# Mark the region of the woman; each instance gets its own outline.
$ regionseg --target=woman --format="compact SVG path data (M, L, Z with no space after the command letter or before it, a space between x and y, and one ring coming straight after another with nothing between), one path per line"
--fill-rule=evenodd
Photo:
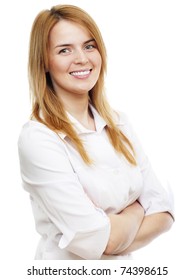
M98 28L92 18L84 11L77 7L69 5L58 5L49 10L42 11L35 19L31 33L29 56L29 78L32 95L32 116L30 121L25 124L21 132L18 143L21 172L24 187L30 194L37 230L41 236L35 259L131 259L131 252L145 246L162 233L170 229L173 222L172 206L169 200L168 195L157 179L125 115L113 111L106 100L104 92L104 77L106 70L106 52L102 37Z

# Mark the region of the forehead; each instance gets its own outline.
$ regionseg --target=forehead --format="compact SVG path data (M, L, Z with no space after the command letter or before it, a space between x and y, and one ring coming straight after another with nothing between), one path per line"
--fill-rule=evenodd
M71 44L75 43L79 40L83 40L83 42L86 41L91 38L90 32L89 32L87 28L75 22L70 21L66 20L59 20L61 21L57 22L51 30L49 36L49 43L52 44L56 44L54 43L61 44L67 44L65 43Z

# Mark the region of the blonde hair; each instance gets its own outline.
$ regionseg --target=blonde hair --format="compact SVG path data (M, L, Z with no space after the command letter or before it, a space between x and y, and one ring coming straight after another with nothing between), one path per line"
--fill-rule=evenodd
M102 61L102 65L98 81L89 93L90 102L106 122L107 124L105 129L111 143L116 151L124 156L131 164L136 165L136 161L133 155L135 153L132 145L128 139L121 131L115 123L113 116L113 111L107 101L104 90L104 78L107 66L106 55L106 49L100 32L95 22L84 10L72 5L58 5L51 8L51 10L44 10L39 13L35 19L32 27L30 40L29 53L29 62L28 66L29 74L29 81L31 93L32 105L32 116L45 125L57 133L61 132L65 133L75 146L86 164L92 164L92 160L88 155L84 145L71 124L60 100L54 91L50 77L46 70L48 67L48 40L50 31L57 22L63 19L75 22L87 28L93 38L96 42L98 50L101 56Z

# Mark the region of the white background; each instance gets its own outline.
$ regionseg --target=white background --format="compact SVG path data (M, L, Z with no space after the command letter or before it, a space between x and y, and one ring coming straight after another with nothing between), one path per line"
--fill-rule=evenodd
M85 0L77 1L69 0L65 4L74 4L80 6L90 13L100 27L108 52L108 71L106 87L109 100L113 107L127 113L156 172L163 182L172 188L175 199L176 221L171 231L160 237L147 247L134 253L134 258L143 264L147 261L160 261L161 265L167 265L174 261L177 265L173 272L173 277L186 275L191 276L190 258L193 257L194 245L193 215L194 211L193 201L194 175L193 168L194 146L194 103L192 98L194 93L194 13L193 1L152 0L132 1L92 1ZM1 201L0 206L1 224L0 253L5 275L9 279L18 273L25 273L22 269L32 262L38 239L35 229L28 196L23 190L21 184L17 151L17 141L20 130L24 122L28 120L30 112L30 107L27 74L27 62L29 34L34 18L39 11L61 3L57 1L41 0L16 1L10 0L1 5L0 32L1 106L0 114L1 124L0 152L1 172Z

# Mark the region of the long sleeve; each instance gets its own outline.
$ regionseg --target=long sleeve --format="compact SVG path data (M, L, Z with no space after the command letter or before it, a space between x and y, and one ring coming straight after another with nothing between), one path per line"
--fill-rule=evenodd
M127 118L124 114L121 114L120 120L121 124L121 129L127 136L131 141L135 151L136 159L142 175L143 181L143 190L139 198L139 201L144 208L145 212L145 215L149 215L154 213L165 212L169 212L173 217L174 215L173 195L170 190L166 189L161 183L157 177L146 154L145 153L137 136Z
M24 187L30 194L48 218L56 227L60 231L61 235L58 246L62 249L65 248L69 251L85 259L99 259L104 251L108 241L110 233L110 223L106 214L99 208L95 207L84 191L84 190L72 168L66 153L63 143L56 134L43 125L33 121L31 121L24 126L19 138L18 142L21 173Z

